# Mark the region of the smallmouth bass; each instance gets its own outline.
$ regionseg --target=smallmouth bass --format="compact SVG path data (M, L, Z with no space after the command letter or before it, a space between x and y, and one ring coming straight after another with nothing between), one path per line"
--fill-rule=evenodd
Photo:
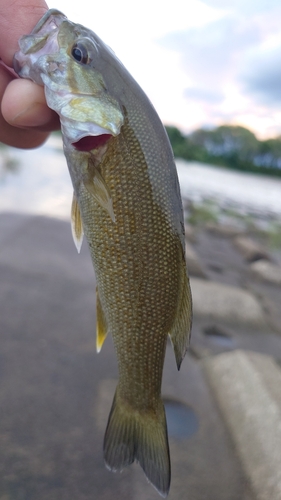
M164 127L149 100L112 51L89 29L71 22L59 11L51 8L30 33L19 40L20 51L15 54L14 67L19 75L44 86L48 106L60 115L64 150L74 190L71 215L73 237L79 252L85 232L96 274L97 288L97 349L99 352L108 333L113 336L118 361L119 379L104 438L104 456L107 467L114 471L121 470L137 459L148 479L163 497L168 494L170 483L170 463L165 412L161 397L161 381L168 334L174 349L178 370L188 347L191 325L191 296L186 266L183 212L177 175L172 152Z

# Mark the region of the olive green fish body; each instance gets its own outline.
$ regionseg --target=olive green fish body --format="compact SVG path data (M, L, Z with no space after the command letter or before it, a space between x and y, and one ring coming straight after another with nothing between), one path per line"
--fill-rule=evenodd
M97 346L99 351L108 332L112 335L118 359L119 380L105 435L104 454L107 466L113 470L121 470L136 459L141 465L149 480L164 497L168 494L170 481L170 465L165 413L161 397L161 381L168 334L173 343L178 369L187 349L191 324L191 299L184 250L184 229L182 207L177 176L172 153L165 131L154 109L141 89L106 45L92 31L69 22L60 12L50 11L32 33L20 43L21 51L16 56L15 68L22 75L44 84L48 104L60 114L64 141L64 149L75 193L72 209L73 231L77 246L80 247L84 230L88 242L96 274L97 288ZM95 140L90 147L80 151L89 137ZM30 55L39 52L40 58Z
M147 380L151 384L150 374L159 366L159 375L153 383L153 391L138 393L144 405L146 397L151 403L153 394L160 395L161 376L167 336L175 322L179 296L186 271L182 243L173 230L171 222L154 195L145 158L130 126L125 123L121 133L110 141L107 152L100 165L100 171L111 193L116 222L110 221L108 215L82 184L77 195L82 216L84 229L89 243L96 273L100 299L108 324L109 330L113 336L119 360L120 384L127 395L135 401L136 393L132 381Z

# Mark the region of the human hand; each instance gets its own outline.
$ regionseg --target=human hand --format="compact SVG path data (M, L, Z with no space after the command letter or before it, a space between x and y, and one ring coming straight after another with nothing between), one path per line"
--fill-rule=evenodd
M48 108L45 99L43 88L29 80L17 78L9 69L13 67L13 57L18 48L18 40L22 35L30 33L38 21L44 14L48 8L44 0L17 0L13 2L9 0L0 0L0 60L0 95L1 108L0 113L0 141L11 146L22 148L33 148L41 145L46 140L51 130L59 129L59 119L56 113Z

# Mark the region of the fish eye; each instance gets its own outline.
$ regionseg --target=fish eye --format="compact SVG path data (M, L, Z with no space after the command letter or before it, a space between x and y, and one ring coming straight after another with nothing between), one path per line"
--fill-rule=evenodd
M76 42L72 48L71 53L71 54L74 59L78 62L82 64L89 64L90 60L91 60L89 56L87 47L82 43L80 42L77 43Z

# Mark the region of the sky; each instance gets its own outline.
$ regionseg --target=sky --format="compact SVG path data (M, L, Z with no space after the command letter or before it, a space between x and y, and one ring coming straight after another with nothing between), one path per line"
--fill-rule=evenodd
M72 21L82 24L91 29L110 46L150 98L163 122L180 128L186 134L200 127L210 128L223 124L241 125L247 127L261 139L281 135L281 0L171 0L167 2L160 0L111 0L103 1L81 0L71 3L67 0L56 0L55 7L63 12Z

